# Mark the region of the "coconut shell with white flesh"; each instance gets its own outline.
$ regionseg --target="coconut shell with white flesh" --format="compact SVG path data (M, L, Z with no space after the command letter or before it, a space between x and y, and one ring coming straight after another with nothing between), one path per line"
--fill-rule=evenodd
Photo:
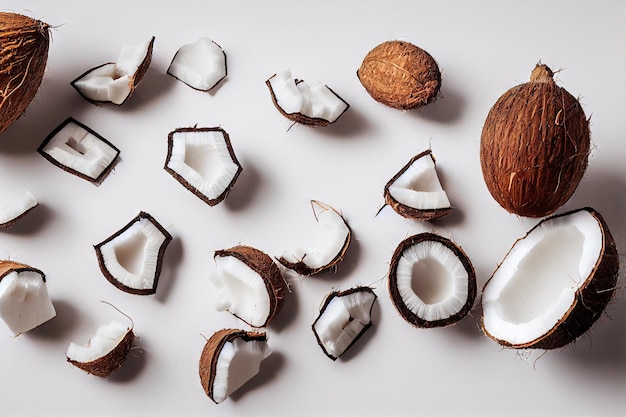
M3 188L0 199L0 230L8 229L38 206L39 204L33 195L26 189L4 190Z
M605 222L599 213L591 208L584 208L544 219L514 244L483 289L482 300L483 311L482 328L486 335L505 347L550 349L562 347L572 342L589 330L601 315L613 296L616 288L620 264L615 242Z
M393 254L388 275L388 285L391 299L398 312L409 323L420 328L442 327L452 325L467 315L473 306L477 292L475 272L470 260L460 247L448 239L436 234L427 232L411 236L400 243Z
M179 80L194 89L206 92L211 90L217 86L227 75L227 70L226 55L221 46L210 39L205 37L201 37L196 42L184 45L177 51L167 71L168 74Z

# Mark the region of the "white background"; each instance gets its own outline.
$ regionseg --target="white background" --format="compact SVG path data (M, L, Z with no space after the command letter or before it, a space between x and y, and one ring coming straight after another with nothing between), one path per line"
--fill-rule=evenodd
M524 352L502 349L478 330L479 306L454 327L417 330L402 320L389 300L385 278L392 251L405 236L430 229L462 245L476 268L480 289L513 242L538 222L508 214L491 199L482 178L478 156L481 128L489 108L505 90L526 80L538 60L558 71L557 82L580 99L590 119L594 146L585 177L573 198L560 211L591 205L605 217L623 255L626 230L625 115L625 4L621 1L329 1L215 1L105 2L5 0L1 8L31 15L55 26L44 83L25 115L0 136L0 183L26 186L42 205L12 229L0 233L0 255L44 270L58 316L40 328L14 339L6 326L0 324L0 415L213 415L459 415L623 415L626 408L626 300L621 289L593 330L569 347L549 352ZM286 273L292 290L284 309L267 330L274 354L263 363L259 376L218 406L203 393L196 368L206 338L219 328L243 326L232 315L215 311L209 275L214 271L213 251L239 244L252 245L272 255L314 239L316 228L309 203L316 198L342 211L354 233L354 240L337 272L307 279ZM406 40L424 48L436 58L443 72L442 98L425 108L407 113L387 108L368 97L355 73L367 51L390 38ZM209 207L164 171L168 131L191 125L223 127L229 134L244 170L229 197L219 206ZM133 296L117 290L100 273L93 248L143 210L149 212L175 236L165 255L159 288L155 296ZM383 202L382 188L411 157L431 146L439 171L455 211L431 225L405 220L387 207L375 216ZM70 115L106 137L121 150L121 160L99 188L59 169L34 151L47 134ZM373 327L348 353L334 363L323 354L309 328L326 293L358 284L373 285L378 296ZM152 64L132 99L120 108L88 104L68 83L89 68L116 59L122 45L142 42L156 36ZM320 130L293 125L275 110L264 82L270 76L289 67L296 78L326 83L352 106L336 124ZM85 343L100 324L125 318L100 300L108 301L133 318L139 340L123 368L106 381L90 376L66 363L64 353L71 341ZM199 93L164 73L178 48L204 35L222 45L228 57L228 77L214 93Z

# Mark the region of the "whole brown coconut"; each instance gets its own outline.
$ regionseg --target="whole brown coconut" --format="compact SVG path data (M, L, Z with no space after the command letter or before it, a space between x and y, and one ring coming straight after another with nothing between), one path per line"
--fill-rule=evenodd
M21 116L36 94L41 84L43 77L48 55L49 43L49 25L40 21L19 14L4 12L0 12L0 133L7 129L13 122Z
M480 153L482 171L486 185L494 199L509 212L526 217L542 217L553 213L569 199L576 189L585 171L590 150L590 136L589 123L578 100L563 88L556 85L551 69L539 63L532 72L529 82L513 87L502 95L490 110L482 131Z
M377 101L390 107L402 110L410 110L430 103L436 99L441 85L441 73L435 60L428 52L408 42L398 41L387 41L373 48L365 57L357 73L359 80L370 95Z

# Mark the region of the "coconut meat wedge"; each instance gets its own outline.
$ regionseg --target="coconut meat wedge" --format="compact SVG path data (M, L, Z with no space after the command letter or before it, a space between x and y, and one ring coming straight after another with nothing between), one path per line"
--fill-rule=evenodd
M613 295L616 286L619 267L619 261L614 241L602 217L593 209L585 208L545 219L528 232L526 236L515 243L483 289L482 302L483 311L482 326L487 335L506 347L551 349L563 346L571 342L588 330L601 314Z
M197 90L204 91L209 91L215 87L227 74L226 55L220 46L209 38L201 37L196 42L184 45L176 53L167 71L168 74Z
M17 221L23 217L36 207L38 206L38 203L34 196L26 188L18 189L9 189L11 188L2 191L3 196L0 200L0 229L6 229L14 225Z

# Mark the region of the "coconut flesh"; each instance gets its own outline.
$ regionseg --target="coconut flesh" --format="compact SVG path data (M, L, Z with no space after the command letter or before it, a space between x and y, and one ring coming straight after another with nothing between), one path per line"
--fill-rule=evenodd
M209 38L201 37L196 42L184 45L176 53L167 71L168 74L183 82L196 90L205 91L209 91L215 87L227 74L226 55L220 46Z
M25 187L20 189L2 189L2 197L0 200L0 230L8 228L14 225L17 221L23 217L33 209L38 206L38 203L34 196Z
M588 330L601 314L614 293L619 267L619 261L615 244L606 225L599 214L592 209L586 208L545 219L532 229L526 236L515 243L483 289L482 301L483 311L482 326L486 334L504 346L519 348L536 348L549 349L563 346L571 342Z

